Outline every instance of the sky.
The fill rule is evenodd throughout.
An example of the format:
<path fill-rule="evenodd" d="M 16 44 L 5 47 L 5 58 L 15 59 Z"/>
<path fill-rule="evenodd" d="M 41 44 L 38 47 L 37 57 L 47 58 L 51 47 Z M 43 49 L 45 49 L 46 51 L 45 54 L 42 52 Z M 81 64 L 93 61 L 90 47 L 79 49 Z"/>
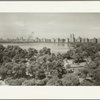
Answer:
<path fill-rule="evenodd" d="M 25 38 L 33 38 L 37 37 L 42 38 L 68 38 L 71 33 L 72 33 L 76 36 L 74 37 L 78 37 L 80 36 L 86 38 L 93 38 L 95 37 L 100 38 L 100 13 L 0 13 L 0 37 L 3 38 L 12 38 L 21 37 L 23 36 Z"/>

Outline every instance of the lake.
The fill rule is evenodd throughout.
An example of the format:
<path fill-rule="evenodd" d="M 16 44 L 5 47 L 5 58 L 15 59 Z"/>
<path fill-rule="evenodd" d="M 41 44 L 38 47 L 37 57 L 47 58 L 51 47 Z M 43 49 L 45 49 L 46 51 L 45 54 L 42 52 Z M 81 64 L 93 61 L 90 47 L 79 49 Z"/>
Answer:
<path fill-rule="evenodd" d="M 69 49 L 68 44 L 66 43 L 62 44 L 64 43 L 58 43 L 60 44 L 56 43 L 0 43 L 6 47 L 9 45 L 16 45 L 24 49 L 33 48 L 37 49 L 38 50 L 42 49 L 44 47 L 50 48 L 51 50 L 51 52 L 56 53 L 58 52 L 63 53 L 67 52 Z"/>

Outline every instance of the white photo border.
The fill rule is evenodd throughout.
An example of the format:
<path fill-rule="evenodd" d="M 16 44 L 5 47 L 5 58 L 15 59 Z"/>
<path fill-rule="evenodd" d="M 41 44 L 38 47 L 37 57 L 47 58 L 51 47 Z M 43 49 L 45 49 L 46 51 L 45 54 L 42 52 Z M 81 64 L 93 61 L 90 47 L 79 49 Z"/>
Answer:
<path fill-rule="evenodd" d="M 13 86 L 1 86 L 0 89 L 0 99 L 100 99 L 100 87 L 98 86 L 87 86 L 89 87 L 83 86 L 48 86 Z M 0 4 L 0 13 L 100 13 L 100 1 L 1 1 Z"/>

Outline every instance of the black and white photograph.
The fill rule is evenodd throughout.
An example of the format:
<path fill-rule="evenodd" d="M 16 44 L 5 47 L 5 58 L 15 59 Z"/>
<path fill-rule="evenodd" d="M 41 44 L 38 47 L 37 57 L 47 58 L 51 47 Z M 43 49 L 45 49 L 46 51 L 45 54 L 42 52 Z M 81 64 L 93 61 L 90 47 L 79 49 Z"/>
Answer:
<path fill-rule="evenodd" d="M 0 85 L 3 86 L 100 86 L 100 13 L 0 13 Z"/>

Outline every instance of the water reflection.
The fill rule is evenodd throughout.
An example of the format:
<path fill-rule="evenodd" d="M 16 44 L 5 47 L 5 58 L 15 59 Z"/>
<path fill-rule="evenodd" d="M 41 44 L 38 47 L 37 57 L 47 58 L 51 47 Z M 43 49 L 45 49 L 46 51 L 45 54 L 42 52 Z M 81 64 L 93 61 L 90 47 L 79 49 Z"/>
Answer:
<path fill-rule="evenodd" d="M 12 45 L 16 45 L 19 46 L 24 49 L 33 48 L 37 49 L 38 50 L 42 49 L 44 47 L 50 48 L 51 50 L 51 52 L 56 53 L 58 52 L 63 53 L 68 51 L 69 49 L 68 45 L 66 44 L 68 43 L 3 43 L 4 46 Z"/>
<path fill-rule="evenodd" d="M 58 46 L 65 46 L 65 43 L 58 43 Z"/>

